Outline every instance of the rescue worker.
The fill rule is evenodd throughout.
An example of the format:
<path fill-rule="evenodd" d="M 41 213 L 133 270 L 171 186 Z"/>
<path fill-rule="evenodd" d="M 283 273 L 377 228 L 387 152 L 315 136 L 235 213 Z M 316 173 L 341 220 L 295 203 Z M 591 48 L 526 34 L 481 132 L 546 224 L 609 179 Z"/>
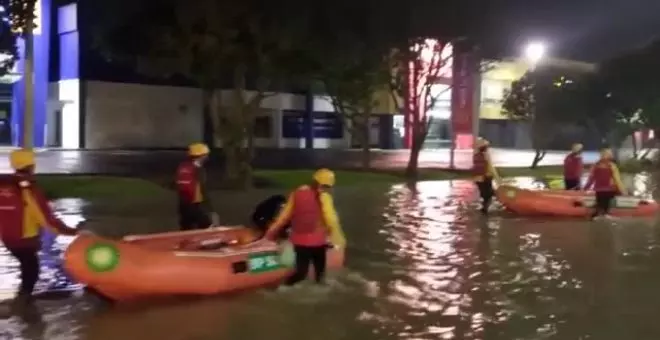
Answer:
<path fill-rule="evenodd" d="M 600 216 L 607 217 L 610 210 L 612 200 L 618 195 L 627 195 L 627 191 L 622 183 L 619 170 L 617 166 L 613 161 L 613 155 L 611 149 L 606 148 L 601 151 L 601 155 L 599 160 L 591 169 L 589 177 L 585 186 L 585 190 L 589 190 L 593 186 L 596 198 L 596 204 L 595 209 L 592 215 L 592 219 Z"/>
<path fill-rule="evenodd" d="M 176 179 L 176 184 L 179 201 L 179 222 L 181 230 L 186 230 L 203 229 L 219 223 L 218 215 L 213 210 L 208 192 L 206 174 L 203 167 L 209 155 L 209 149 L 207 145 L 202 143 L 194 143 L 189 146 L 187 159 L 180 164 L 177 170 Z"/>
<path fill-rule="evenodd" d="M 15 302 L 21 303 L 30 302 L 34 288 L 39 276 L 40 266 L 38 255 L 41 246 L 40 241 L 40 228 L 51 227 L 56 234 L 71 235 L 77 234 L 78 230 L 69 227 L 56 217 L 51 209 L 45 196 L 34 181 L 33 175 L 35 164 L 34 154 L 31 150 L 21 149 L 10 152 L 10 165 L 15 170 L 14 174 L 0 176 L 0 235 L 3 243 L 13 257 L 18 261 L 21 275 L 21 281 Z"/>
<path fill-rule="evenodd" d="M 492 162 L 489 151 L 489 142 L 482 138 L 478 138 L 476 144 L 476 149 L 473 158 L 473 169 L 472 167 L 473 178 L 478 188 L 480 196 L 482 200 L 482 205 L 481 212 L 485 215 L 487 214 L 495 192 L 493 185 L 493 180 L 500 182 L 500 177 Z"/>
<path fill-rule="evenodd" d="M 295 256 L 295 272 L 286 280 L 285 285 L 291 286 L 305 279 L 309 270 L 310 263 L 314 266 L 315 279 L 317 283 L 322 283 L 325 275 L 326 259 L 329 237 L 332 244 L 337 247 L 345 247 L 346 240 L 338 218 L 330 191 L 335 184 L 335 173 L 328 169 L 321 169 L 314 172 L 312 184 L 303 185 L 292 192 L 282 210 L 275 220 L 269 227 L 266 233 L 266 238 L 273 240 L 287 224 L 291 224 L 289 239 L 294 246 Z"/>
<path fill-rule="evenodd" d="M 582 153 L 583 145 L 578 143 L 572 145 L 571 152 L 565 157 L 563 169 L 565 190 L 580 190 L 580 180 L 582 176 L 583 166 Z"/>

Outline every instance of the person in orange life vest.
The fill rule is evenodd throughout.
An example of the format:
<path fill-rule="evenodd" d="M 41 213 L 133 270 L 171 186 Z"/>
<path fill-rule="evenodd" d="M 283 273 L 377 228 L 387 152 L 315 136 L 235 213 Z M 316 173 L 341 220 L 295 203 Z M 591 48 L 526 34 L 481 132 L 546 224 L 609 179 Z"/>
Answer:
<path fill-rule="evenodd" d="M 571 152 L 565 157 L 563 169 L 565 189 L 568 190 L 580 190 L 580 180 L 582 176 L 583 167 L 582 154 L 583 145 L 578 143 L 572 145 Z"/>
<path fill-rule="evenodd" d="M 286 280 L 285 285 L 293 285 L 305 279 L 309 270 L 310 263 L 314 267 L 316 283 L 320 283 L 324 280 L 326 261 L 326 255 L 329 237 L 332 244 L 337 247 L 345 247 L 346 241 L 335 209 L 330 190 L 335 184 L 335 174 L 329 169 L 320 169 L 314 173 L 312 183 L 298 188 L 291 193 L 285 205 L 273 223 L 268 227 L 265 237 L 272 240 L 276 238 L 283 227 L 290 223 L 291 227 L 289 239 L 294 246 L 295 254 L 295 272 Z"/>
<path fill-rule="evenodd" d="M 483 138 L 479 138 L 476 143 L 476 150 L 473 156 L 473 169 L 472 167 L 473 178 L 478 188 L 482 202 L 481 212 L 486 215 L 495 192 L 493 186 L 493 180 L 499 181 L 500 178 L 498 173 L 492 162 L 489 152 L 489 142 Z"/>
<path fill-rule="evenodd" d="M 182 230 L 202 229 L 218 224 L 218 216 L 213 210 L 208 191 L 206 180 L 206 175 L 203 167 L 209 155 L 209 149 L 207 145 L 200 143 L 190 144 L 188 151 L 188 157 L 179 165 L 176 175 L 176 184 L 179 201 L 179 223 Z"/>
<path fill-rule="evenodd" d="M 45 196 L 34 181 L 33 176 L 35 161 L 34 153 L 30 150 L 20 149 L 10 153 L 10 165 L 15 170 L 14 174 L 0 176 L 0 238 L 12 256 L 18 260 L 21 274 L 21 281 L 16 300 L 23 302 L 29 302 L 39 276 L 40 266 L 38 255 L 40 248 L 40 227 L 51 227 L 57 234 L 70 235 L 76 235 L 78 230 L 69 227 L 56 217 L 51 209 Z"/>
<path fill-rule="evenodd" d="M 617 166 L 613 161 L 612 151 L 607 148 L 602 150 L 600 159 L 592 168 L 586 184 L 585 185 L 585 190 L 589 190 L 593 186 L 596 198 L 596 206 L 592 218 L 599 216 L 605 216 L 609 214 L 612 200 L 618 195 L 627 195 L 627 191 L 622 183 L 619 170 Z"/>

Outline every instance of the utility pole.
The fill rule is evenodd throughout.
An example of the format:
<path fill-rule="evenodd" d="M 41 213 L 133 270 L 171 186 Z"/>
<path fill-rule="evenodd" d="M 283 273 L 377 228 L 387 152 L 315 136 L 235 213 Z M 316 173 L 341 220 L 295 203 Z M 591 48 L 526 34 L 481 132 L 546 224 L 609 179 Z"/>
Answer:
<path fill-rule="evenodd" d="M 34 19 L 31 15 L 28 21 L 26 20 L 23 32 L 24 40 L 24 68 L 23 72 L 24 90 L 24 111 L 22 115 L 23 123 L 22 148 L 31 149 L 34 147 L 34 40 L 33 36 L 34 24 Z M 31 12 L 34 13 L 34 7 Z"/>

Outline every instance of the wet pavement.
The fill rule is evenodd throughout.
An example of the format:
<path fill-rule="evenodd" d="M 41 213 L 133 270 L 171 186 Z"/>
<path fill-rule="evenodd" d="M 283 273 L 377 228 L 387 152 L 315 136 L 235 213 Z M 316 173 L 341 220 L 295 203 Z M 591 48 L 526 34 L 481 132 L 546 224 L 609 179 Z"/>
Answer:
<path fill-rule="evenodd" d="M 170 174 L 184 155 L 183 151 L 163 150 L 104 151 L 86 150 L 80 151 L 60 150 L 42 150 L 37 155 L 38 173 L 75 174 L 154 175 L 165 173 Z M 336 169 L 355 169 L 361 167 L 361 154 L 359 150 L 336 149 L 317 149 L 313 150 L 295 149 L 258 149 L 253 164 L 256 168 L 279 169 L 328 167 Z M 403 169 L 408 163 L 408 150 L 372 150 L 372 165 L 374 169 Z M 530 166 L 534 153 L 530 150 L 493 149 L 492 155 L 494 163 L 500 167 L 515 167 Z M 449 168 L 450 160 L 450 153 L 448 149 L 424 150 L 420 155 L 420 168 Z M 566 151 L 550 151 L 540 165 L 555 165 L 562 164 Z M 455 156 L 456 168 L 465 169 L 469 166 L 472 155 L 470 151 L 456 151 Z M 8 161 L 3 155 L 9 153 L 3 149 L 0 153 L 0 172 L 11 172 Z M 222 162 L 219 153 L 215 151 L 208 166 L 212 168 L 221 168 Z M 584 156 L 586 164 L 594 162 L 597 156 L 595 152 L 585 152 Z"/>
<path fill-rule="evenodd" d="M 232 297 L 184 299 L 169 302 L 110 308 L 89 297 L 79 296 L 37 302 L 39 319 L 0 314 L 0 339 L 179 340 L 230 339 L 351 340 L 486 339 L 490 340 L 541 339 L 655 340 L 660 338 L 657 316 L 660 312 L 660 265 L 660 231 L 654 219 L 635 219 L 607 222 L 531 219 L 495 212 L 488 220 L 476 213 L 474 185 L 465 181 L 419 182 L 415 188 L 397 184 L 387 189 L 337 188 L 335 199 L 349 240 L 347 269 L 329 278 L 328 287 L 305 286 L 286 292 L 260 291 Z M 83 206 L 82 213 L 90 219 L 90 226 L 102 234 L 118 235 L 129 232 L 163 231 L 174 227 L 174 215 L 165 207 L 151 207 L 139 216 L 124 212 L 125 207 L 115 206 L 115 213 Z M 226 193 L 218 210 L 228 224 L 245 222 L 255 201 L 270 195 L 272 191 L 256 190 L 245 193 Z M 60 211 L 72 226 L 81 218 L 79 201 L 59 202 Z M 655 192 L 655 184 L 639 176 L 627 181 L 637 194 Z M 5 289 L 17 280 L 15 270 L 4 270 L 0 279 Z M 525 177 L 516 183 L 528 187 L 542 184 Z M 65 280 L 52 280 L 57 274 L 44 274 L 42 283 Z M 3 269 L 13 262 L 0 255 Z"/>

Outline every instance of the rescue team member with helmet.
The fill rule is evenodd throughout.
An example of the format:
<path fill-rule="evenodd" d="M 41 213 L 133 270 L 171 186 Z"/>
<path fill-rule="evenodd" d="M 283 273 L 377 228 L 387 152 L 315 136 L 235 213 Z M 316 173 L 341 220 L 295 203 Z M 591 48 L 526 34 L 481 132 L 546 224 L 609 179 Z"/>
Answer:
<path fill-rule="evenodd" d="M 608 216 L 611 206 L 612 200 L 618 195 L 627 195 L 627 191 L 622 183 L 619 170 L 617 166 L 613 161 L 613 155 L 611 149 L 606 148 L 601 151 L 601 155 L 599 160 L 591 169 L 589 177 L 585 186 L 585 190 L 589 190 L 593 186 L 596 198 L 596 205 L 591 219 L 601 216 Z"/>
<path fill-rule="evenodd" d="M 572 145 L 571 152 L 565 157 L 563 169 L 565 190 L 580 190 L 580 180 L 582 176 L 583 166 L 582 153 L 583 145 L 578 143 Z"/>
<path fill-rule="evenodd" d="M 295 255 L 295 272 L 286 280 L 285 285 L 291 286 L 305 279 L 309 270 L 310 264 L 314 265 L 315 279 L 318 284 L 324 280 L 326 261 L 326 255 L 329 235 L 332 244 L 337 247 L 345 247 L 346 241 L 334 205 L 330 190 L 335 184 L 335 173 L 328 169 L 320 169 L 314 173 L 312 183 L 298 188 L 291 193 L 284 207 L 276 219 L 269 227 L 266 233 L 266 238 L 274 240 L 284 226 L 290 223 L 292 227 L 288 238 L 294 247 Z"/>
<path fill-rule="evenodd" d="M 206 174 L 203 167 L 209 155 L 209 149 L 207 145 L 202 143 L 196 143 L 189 146 L 187 159 L 180 164 L 177 170 L 176 179 L 176 184 L 179 201 L 179 222 L 182 230 L 204 229 L 219 223 L 218 215 L 213 210 L 208 192 Z"/>
<path fill-rule="evenodd" d="M 478 188 L 482 202 L 481 212 L 485 215 L 488 213 L 488 210 L 495 192 L 493 185 L 493 180 L 500 181 L 500 177 L 492 162 L 489 151 L 489 142 L 482 138 L 478 138 L 476 144 L 476 150 L 473 156 L 473 169 L 472 167 L 473 178 Z"/>
<path fill-rule="evenodd" d="M 5 246 L 13 257 L 18 260 L 21 274 L 21 281 L 17 296 L 17 302 L 29 302 L 39 276 L 40 268 L 38 253 L 40 246 L 40 227 L 51 227 L 57 234 L 70 235 L 78 234 L 78 230 L 69 227 L 56 217 L 50 207 L 46 198 L 35 182 L 33 176 L 35 165 L 35 157 L 33 151 L 21 149 L 10 152 L 10 165 L 15 170 L 14 174 L 0 176 L 0 236 Z M 79 223 L 78 228 L 83 224 Z"/>

